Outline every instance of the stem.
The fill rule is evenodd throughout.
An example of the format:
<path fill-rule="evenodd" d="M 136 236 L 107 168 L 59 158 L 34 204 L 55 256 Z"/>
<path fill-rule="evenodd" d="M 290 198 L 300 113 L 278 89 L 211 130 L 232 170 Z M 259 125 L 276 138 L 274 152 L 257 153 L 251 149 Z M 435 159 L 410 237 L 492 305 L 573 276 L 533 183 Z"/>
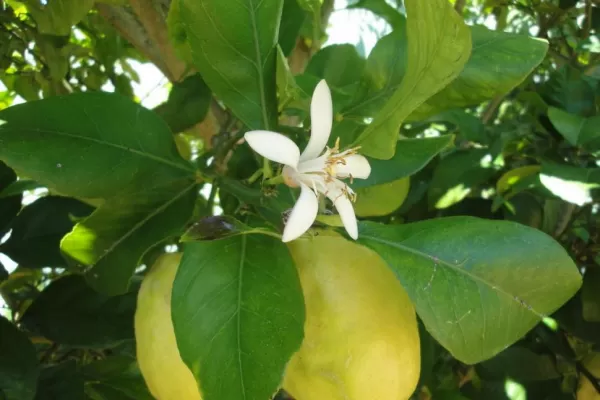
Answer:
<path fill-rule="evenodd" d="M 268 179 L 264 181 L 264 184 L 269 185 L 277 185 L 285 182 L 284 181 L 283 175 L 279 175 L 272 178 Z"/>
<path fill-rule="evenodd" d="M 483 123 L 486 124 L 491 120 L 495 112 L 502 102 L 504 98 L 504 96 L 495 96 L 497 97 L 493 98 L 485 109 L 482 114 L 482 118 L 481 118 Z"/>
<path fill-rule="evenodd" d="M 247 180 L 249 184 L 251 184 L 255 182 L 261 175 L 262 177 L 263 171 L 262 169 L 259 169 Z"/>
<path fill-rule="evenodd" d="M 270 161 L 266 158 L 263 158 L 263 165 L 262 170 L 264 178 L 267 179 L 271 178 L 273 174 L 272 175 L 272 170 L 270 165 Z"/>

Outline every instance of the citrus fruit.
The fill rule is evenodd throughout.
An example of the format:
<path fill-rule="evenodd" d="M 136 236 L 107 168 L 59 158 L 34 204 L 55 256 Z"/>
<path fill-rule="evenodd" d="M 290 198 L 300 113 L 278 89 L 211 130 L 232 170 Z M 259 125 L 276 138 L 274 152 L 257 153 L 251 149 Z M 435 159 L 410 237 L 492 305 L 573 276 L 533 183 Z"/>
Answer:
<path fill-rule="evenodd" d="M 298 269 L 306 306 L 305 336 L 300 349 L 292 357 L 286 368 L 283 386 L 296 400 L 401 400 L 408 399 L 417 385 L 420 369 L 420 351 L 418 329 L 414 308 L 406 292 L 382 259 L 373 251 L 337 236 L 317 236 L 311 239 L 294 241 L 289 244 L 290 251 Z"/>
<path fill-rule="evenodd" d="M 170 253 L 160 256 L 144 279 L 140 288 L 135 316 L 135 329 L 137 357 L 141 372 L 152 395 L 159 400 L 202 400 L 194 376 L 182 360 L 177 347 L 175 335 L 171 317 L 171 292 L 176 273 L 181 259 L 181 253 Z"/>

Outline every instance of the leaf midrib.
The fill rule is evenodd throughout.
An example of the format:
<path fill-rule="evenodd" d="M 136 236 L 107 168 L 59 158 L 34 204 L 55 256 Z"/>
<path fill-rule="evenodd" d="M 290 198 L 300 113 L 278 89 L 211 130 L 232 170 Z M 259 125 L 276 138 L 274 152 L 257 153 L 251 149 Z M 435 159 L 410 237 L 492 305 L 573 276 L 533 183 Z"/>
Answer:
<path fill-rule="evenodd" d="M 167 201 L 155 209 L 140 221 L 137 223 L 128 231 L 106 249 L 102 255 L 92 264 L 97 265 L 102 259 L 113 251 L 124 241 L 132 235 L 137 231 L 150 220 L 170 206 L 181 198 L 192 188 L 197 184 L 193 182 Z"/>
<path fill-rule="evenodd" d="M 246 392 L 244 382 L 244 378 L 242 360 L 241 337 L 241 320 L 242 298 L 243 276 L 246 254 L 247 235 L 242 235 L 240 262 L 238 272 L 239 277 L 238 282 L 238 290 L 236 320 L 236 335 L 238 355 L 238 366 L 240 373 L 240 380 L 243 399 L 246 400 Z"/>
<path fill-rule="evenodd" d="M 114 148 L 119 150 L 137 155 L 169 166 L 181 170 L 188 172 L 194 172 L 194 168 L 187 168 L 182 165 L 158 156 L 118 144 L 85 136 L 76 135 L 56 130 L 41 129 L 37 128 L 31 130 L 35 132 L 42 133 L 53 134 L 79 140 L 91 142 L 105 146 Z"/>
<path fill-rule="evenodd" d="M 456 272 L 484 285 L 491 290 L 497 292 L 506 296 L 521 307 L 533 313 L 536 317 L 543 318 L 547 316 L 535 310 L 533 307 L 517 296 L 508 292 L 463 268 L 459 268 L 453 264 L 442 259 L 436 258 L 437 263 L 444 265 Z M 428 260 L 432 260 L 432 256 L 414 248 L 384 239 L 367 235 L 361 234 L 361 237 L 376 242 L 419 256 Z"/>

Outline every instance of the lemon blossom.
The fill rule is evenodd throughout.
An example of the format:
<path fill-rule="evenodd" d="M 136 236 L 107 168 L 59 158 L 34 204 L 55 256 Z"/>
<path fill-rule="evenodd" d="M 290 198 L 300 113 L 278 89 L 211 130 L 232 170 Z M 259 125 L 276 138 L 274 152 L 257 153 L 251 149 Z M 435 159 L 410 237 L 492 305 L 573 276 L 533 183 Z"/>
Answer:
<path fill-rule="evenodd" d="M 284 182 L 291 187 L 300 187 L 301 193 L 289 216 L 283 234 L 282 242 L 288 242 L 299 237 L 310 228 L 317 216 L 319 194 L 325 195 L 332 201 L 338 212 L 346 230 L 353 239 L 357 239 L 358 235 L 357 223 L 352 203 L 355 199 L 356 195 L 348 185 L 340 179 L 349 178 L 351 182 L 353 178 L 366 179 L 370 175 L 371 169 L 367 159 L 363 156 L 356 153 L 357 148 L 339 151 L 339 139 L 333 148 L 326 147 L 331 132 L 333 117 L 331 94 L 326 82 L 322 79 L 316 87 L 312 98 L 310 110 L 312 123 L 311 134 L 308 144 L 302 153 L 292 140 L 281 134 L 269 131 L 250 131 L 245 134 L 245 139 L 254 151 L 267 159 L 284 165 L 283 174 Z"/>

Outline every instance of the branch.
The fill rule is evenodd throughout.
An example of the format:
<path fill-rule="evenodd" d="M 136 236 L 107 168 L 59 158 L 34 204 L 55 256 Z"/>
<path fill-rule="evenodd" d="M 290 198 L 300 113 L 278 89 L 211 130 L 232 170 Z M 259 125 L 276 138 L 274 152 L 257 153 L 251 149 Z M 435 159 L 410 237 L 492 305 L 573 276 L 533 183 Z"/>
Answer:
<path fill-rule="evenodd" d="M 504 96 L 496 96 L 496 97 L 492 99 L 483 112 L 481 118 L 483 123 L 486 124 L 491 120 L 500 104 L 501 104 L 504 98 Z"/>
<path fill-rule="evenodd" d="M 168 38 L 166 23 L 166 14 L 164 7 L 169 5 L 160 0 L 131 0 L 131 7 L 110 5 L 103 3 L 97 3 L 96 7 L 99 13 L 127 40 L 141 53 L 157 66 L 161 71 L 172 83 L 181 79 L 186 69 L 185 63 L 177 58 Z"/>
<path fill-rule="evenodd" d="M 590 382 L 595 389 L 598 394 L 600 394 L 600 379 L 596 378 L 582 363 L 578 362 L 576 362 L 576 367 L 577 371 L 586 377 Z"/>

